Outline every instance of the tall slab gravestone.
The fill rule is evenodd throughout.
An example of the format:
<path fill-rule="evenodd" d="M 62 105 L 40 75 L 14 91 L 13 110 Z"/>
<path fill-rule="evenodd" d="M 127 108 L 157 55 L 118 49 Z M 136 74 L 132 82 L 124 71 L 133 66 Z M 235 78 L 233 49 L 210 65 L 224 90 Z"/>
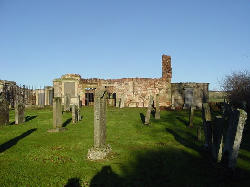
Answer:
<path fill-rule="evenodd" d="M 62 126 L 62 101 L 61 97 L 57 97 L 53 98 L 53 129 L 48 130 L 48 132 L 58 132 L 66 130 L 67 129 Z"/>
<path fill-rule="evenodd" d="M 71 98 L 69 94 L 66 94 L 64 97 L 64 111 L 70 111 L 70 104 Z"/>
<path fill-rule="evenodd" d="M 25 107 L 24 103 L 17 103 L 15 109 L 15 124 L 20 124 L 25 122 L 25 116 L 24 111 L 25 113 Z"/>
<path fill-rule="evenodd" d="M 195 107 L 193 106 L 190 107 L 189 120 L 189 127 L 193 127 L 193 123 L 194 115 Z"/>
<path fill-rule="evenodd" d="M 150 95 L 148 106 L 145 118 L 145 123 L 143 124 L 148 125 L 150 124 L 150 118 L 152 109 L 153 101 L 153 97 L 154 96 Z"/>
<path fill-rule="evenodd" d="M 242 138 L 242 135 L 244 128 L 245 123 L 247 118 L 247 114 L 244 110 L 240 109 L 239 109 L 232 111 L 232 114 L 229 119 L 229 125 L 227 130 L 225 142 L 223 150 L 223 157 L 222 159 L 224 163 L 228 166 L 228 168 L 234 169 L 236 166 L 237 159 L 240 146 Z"/>
<path fill-rule="evenodd" d="M 88 152 L 87 158 L 91 160 L 95 160 L 104 159 L 108 154 L 111 150 L 111 147 L 106 145 L 106 102 L 107 98 L 106 91 L 105 87 L 98 87 L 95 92 L 94 105 L 94 144 L 93 148 L 89 149 Z"/>
<path fill-rule="evenodd" d="M 9 122 L 9 104 L 6 99 L 3 93 L 0 93 L 0 126 L 7 125 Z"/>
<path fill-rule="evenodd" d="M 73 104 L 72 107 L 72 123 L 75 123 L 73 124 L 77 123 L 78 119 L 77 114 L 77 106 Z"/>
<path fill-rule="evenodd" d="M 160 112 L 159 99 L 159 94 L 156 94 L 155 101 L 155 107 L 156 111 L 155 112 L 155 119 L 160 119 Z"/>

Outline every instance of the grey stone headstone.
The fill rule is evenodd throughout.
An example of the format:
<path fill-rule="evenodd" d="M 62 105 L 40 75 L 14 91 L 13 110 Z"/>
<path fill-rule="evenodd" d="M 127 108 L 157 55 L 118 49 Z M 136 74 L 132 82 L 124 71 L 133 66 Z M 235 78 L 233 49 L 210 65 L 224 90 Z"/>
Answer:
<path fill-rule="evenodd" d="M 189 120 L 189 127 L 193 127 L 193 123 L 194 115 L 195 107 L 193 106 L 190 107 Z"/>
<path fill-rule="evenodd" d="M 69 94 L 67 94 L 66 96 L 65 94 L 64 101 L 64 111 L 70 111 L 70 104 L 71 98 Z"/>
<path fill-rule="evenodd" d="M 7 125 L 9 122 L 9 104 L 3 94 L 0 93 L 0 126 Z"/>
<path fill-rule="evenodd" d="M 150 124 L 150 118 L 152 109 L 153 101 L 153 96 L 150 95 L 149 103 L 148 106 L 145 118 L 145 123 L 143 124 L 148 125 Z"/>
<path fill-rule="evenodd" d="M 81 121 L 81 107 L 77 107 L 77 120 L 80 121 Z"/>
<path fill-rule="evenodd" d="M 15 124 L 20 124 L 25 122 L 25 117 L 24 110 L 25 112 L 25 107 L 24 103 L 17 103 L 15 109 Z"/>
<path fill-rule="evenodd" d="M 236 109 L 238 110 L 234 110 L 232 114 L 229 119 L 229 122 L 226 136 L 225 143 L 223 151 L 223 159 L 226 164 L 229 168 L 233 169 L 237 166 L 236 165 L 238 154 L 239 151 L 242 138 L 242 135 L 244 128 L 245 123 L 247 118 L 247 114 L 244 110 L 240 109 Z"/>
<path fill-rule="evenodd" d="M 55 97 L 53 100 L 53 128 L 61 128 L 62 126 L 62 101 L 60 97 Z"/>
<path fill-rule="evenodd" d="M 106 136 L 106 89 L 103 87 L 99 87 L 95 90 L 94 107 L 94 147 L 101 147 L 105 146 Z"/>
<path fill-rule="evenodd" d="M 155 112 L 155 119 L 160 119 L 160 112 L 159 99 L 159 94 L 156 94 L 155 101 L 155 107 L 156 111 Z"/>
<path fill-rule="evenodd" d="M 77 109 L 76 105 L 72 105 L 72 123 L 77 123 L 78 119 L 77 115 L 77 111 L 76 107 Z"/>

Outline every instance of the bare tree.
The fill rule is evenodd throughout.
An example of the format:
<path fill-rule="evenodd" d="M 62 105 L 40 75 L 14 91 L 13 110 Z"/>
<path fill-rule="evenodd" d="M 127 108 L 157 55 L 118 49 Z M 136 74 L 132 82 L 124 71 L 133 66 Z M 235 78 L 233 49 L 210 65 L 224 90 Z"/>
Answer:
<path fill-rule="evenodd" d="M 243 108 L 248 111 L 249 114 L 250 110 L 250 72 L 248 71 L 241 71 L 237 72 L 233 72 L 231 75 L 227 75 L 223 81 L 221 87 L 222 85 L 222 89 L 226 92 L 226 96 L 229 102 L 235 107 Z"/>

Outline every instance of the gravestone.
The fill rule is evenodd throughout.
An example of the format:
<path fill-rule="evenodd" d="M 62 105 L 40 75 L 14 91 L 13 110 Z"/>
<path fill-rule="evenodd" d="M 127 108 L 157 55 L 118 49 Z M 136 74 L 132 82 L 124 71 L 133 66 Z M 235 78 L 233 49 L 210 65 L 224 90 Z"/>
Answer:
<path fill-rule="evenodd" d="M 185 88 L 184 93 L 184 107 L 182 108 L 186 109 L 189 109 L 193 103 L 193 88 Z"/>
<path fill-rule="evenodd" d="M 77 111 L 77 106 L 73 104 L 72 107 L 72 123 L 77 123 L 78 119 L 78 117 L 77 114 L 78 116 Z"/>
<path fill-rule="evenodd" d="M 25 114 L 24 116 L 25 107 L 24 103 L 17 103 L 15 109 L 15 124 L 20 124 L 25 122 Z"/>
<path fill-rule="evenodd" d="M 145 123 L 143 124 L 148 125 L 150 124 L 150 118 L 152 109 L 153 101 L 153 96 L 150 95 L 148 106 L 145 118 Z"/>
<path fill-rule="evenodd" d="M 61 97 L 57 97 L 53 98 L 53 129 L 47 131 L 50 132 L 58 132 L 66 130 L 66 128 L 62 127 L 62 101 Z"/>
<path fill-rule="evenodd" d="M 71 98 L 69 94 L 66 94 L 64 97 L 64 111 L 70 111 L 70 104 Z"/>
<path fill-rule="evenodd" d="M 193 106 L 190 107 L 189 118 L 189 127 L 193 127 L 193 125 L 194 113 L 195 107 Z"/>
<path fill-rule="evenodd" d="M 175 100 L 174 95 L 172 95 L 171 102 L 171 109 L 174 110 L 175 110 Z"/>
<path fill-rule="evenodd" d="M 80 121 L 81 121 L 81 112 L 80 111 L 81 107 L 77 107 L 77 120 Z"/>
<path fill-rule="evenodd" d="M 0 93 L 0 126 L 7 125 L 9 122 L 9 104 L 6 99 L 3 93 Z"/>
<path fill-rule="evenodd" d="M 93 148 L 89 149 L 88 152 L 87 158 L 91 160 L 95 160 L 104 159 L 108 154 L 111 150 L 110 146 L 106 146 L 106 105 L 107 95 L 105 87 L 99 87 L 95 90 L 94 107 L 94 144 Z"/>
<path fill-rule="evenodd" d="M 211 149 L 212 141 L 212 131 L 211 122 L 212 118 L 211 117 L 210 108 L 208 104 L 209 103 L 203 103 L 202 106 L 202 116 L 204 129 L 205 143 L 205 147 L 208 147 L 206 148 Z"/>
<path fill-rule="evenodd" d="M 228 166 L 228 168 L 234 169 L 236 166 L 237 159 L 240 146 L 242 138 L 242 135 L 244 128 L 245 123 L 247 118 L 247 114 L 244 110 L 240 109 L 238 109 L 233 111 L 231 116 L 229 117 L 229 121 L 228 125 L 229 125 L 227 130 L 224 147 L 223 150 L 223 157 L 222 159 L 224 163 Z"/>
<path fill-rule="evenodd" d="M 156 94 L 155 101 L 155 111 L 156 109 L 155 114 L 155 119 L 160 119 L 160 112 L 159 99 L 159 94 Z"/>
<path fill-rule="evenodd" d="M 223 130 L 225 126 L 224 127 L 225 122 L 223 118 L 220 116 L 216 116 L 215 122 L 214 123 L 212 127 L 212 137 L 213 135 L 212 141 L 213 139 L 212 146 L 212 154 L 213 158 L 216 162 L 220 162 L 222 157 L 223 138 Z"/>

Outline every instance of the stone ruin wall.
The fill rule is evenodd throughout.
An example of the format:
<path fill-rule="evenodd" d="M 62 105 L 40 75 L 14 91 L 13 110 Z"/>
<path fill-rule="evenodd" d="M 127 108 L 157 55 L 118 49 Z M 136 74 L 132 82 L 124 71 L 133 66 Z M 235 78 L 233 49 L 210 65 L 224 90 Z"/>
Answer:
<path fill-rule="evenodd" d="M 83 105 L 85 105 L 85 90 L 88 89 L 95 88 L 99 86 L 106 86 L 109 93 L 116 93 L 116 100 L 120 99 L 120 98 L 124 99 L 125 107 L 146 107 L 148 104 L 150 95 L 160 94 L 159 98 L 160 106 L 171 106 L 171 82 L 172 74 L 171 61 L 171 57 L 166 55 L 162 55 L 162 78 L 133 78 L 111 79 L 97 79 L 99 78 L 85 79 L 81 78 L 81 76 L 77 74 L 68 74 L 64 75 L 60 78 L 53 81 L 54 93 L 54 97 L 62 97 L 62 101 L 64 104 L 63 83 L 64 82 L 75 80 L 77 87 L 77 94 L 79 95 Z"/>
<path fill-rule="evenodd" d="M 193 88 L 193 103 L 195 107 L 201 108 L 202 106 L 202 102 L 208 102 L 209 98 L 209 94 L 208 89 L 209 83 L 172 83 L 171 86 L 171 91 L 172 99 L 171 99 L 173 107 L 183 107 L 183 106 L 185 102 L 184 97 L 185 99 L 185 92 L 184 94 L 185 88 Z"/>
<path fill-rule="evenodd" d="M 122 79 L 111 79 L 107 80 L 101 79 L 83 79 L 80 83 L 80 89 L 84 92 L 85 88 L 94 88 L 98 86 L 106 86 L 109 93 L 116 93 L 116 99 L 122 98 L 124 99 L 125 107 L 146 107 L 148 104 L 150 95 L 160 94 L 160 106 L 170 106 L 171 102 L 171 79 L 162 79 L 140 78 L 124 78 Z M 84 93 L 81 93 L 82 96 L 85 97 Z M 82 100 L 86 100 L 83 97 Z"/>

